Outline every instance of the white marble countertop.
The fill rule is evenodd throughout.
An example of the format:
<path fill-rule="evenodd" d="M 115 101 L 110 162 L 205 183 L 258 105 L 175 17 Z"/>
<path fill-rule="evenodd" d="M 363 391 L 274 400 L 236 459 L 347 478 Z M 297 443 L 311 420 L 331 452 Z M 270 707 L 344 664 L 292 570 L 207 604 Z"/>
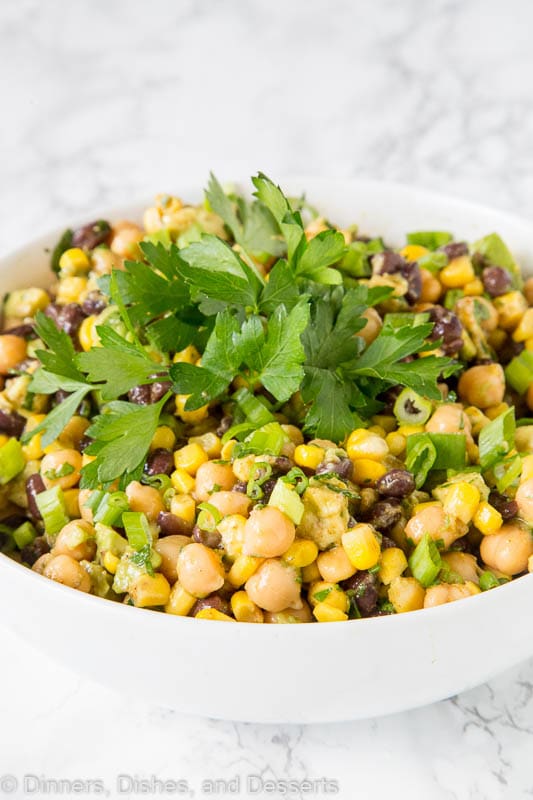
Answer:
<path fill-rule="evenodd" d="M 0 9 L 0 253 L 91 208 L 180 189 L 180 184 L 204 180 L 210 168 L 225 179 L 262 169 L 273 176 L 294 173 L 385 178 L 449 192 L 527 215 L 533 213 L 533 106 L 531 99 L 533 5 L 526 1 L 392 0 L 291 0 L 151 0 L 79 0 L 67 4 L 58 0 L 3 0 Z M 241 777 L 241 797 L 247 774 L 279 779 L 327 778 L 338 781 L 342 800 L 373 800 L 390 796 L 412 800 L 525 798 L 533 794 L 533 778 L 530 767 L 533 730 L 533 661 L 457 698 L 423 709 L 374 721 L 305 727 L 234 724 L 189 718 L 116 695 L 53 664 L 10 635 L 2 634 L 0 666 L 0 795 L 13 787 L 1 777 L 14 775 L 20 782 L 12 797 L 25 797 L 22 775 L 103 780 L 110 797 L 126 796 L 117 775 L 182 779 L 202 798 L 202 779 Z M 248 796 L 282 796 L 257 792 Z"/>

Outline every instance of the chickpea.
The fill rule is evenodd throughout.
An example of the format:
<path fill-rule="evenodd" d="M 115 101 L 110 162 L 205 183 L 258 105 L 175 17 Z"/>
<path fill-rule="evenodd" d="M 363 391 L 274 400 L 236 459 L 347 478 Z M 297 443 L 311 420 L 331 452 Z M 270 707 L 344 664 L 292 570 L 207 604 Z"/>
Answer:
<path fill-rule="evenodd" d="M 177 562 L 179 554 L 183 548 L 191 543 L 191 538 L 180 534 L 176 534 L 163 537 L 155 543 L 154 548 L 161 557 L 162 561 L 159 570 L 167 579 L 172 586 L 178 580 L 177 566 Z"/>
<path fill-rule="evenodd" d="M 210 500 L 211 494 L 218 487 L 217 491 L 221 490 L 230 491 L 236 483 L 236 478 L 230 464 L 222 464 L 211 461 L 207 461 L 199 466 L 196 476 L 195 495 L 199 502 L 205 502 Z"/>
<path fill-rule="evenodd" d="M 180 584 L 190 594 L 198 598 L 202 598 L 220 589 L 224 583 L 224 568 L 214 551 L 202 544 L 194 542 L 185 546 L 179 553 L 177 561 L 177 572 Z"/>
<path fill-rule="evenodd" d="M 7 375 L 9 371 L 26 358 L 27 352 L 27 345 L 25 340 L 21 337 L 10 334 L 0 335 L 0 375 Z"/>
<path fill-rule="evenodd" d="M 111 251 L 110 249 L 103 247 L 97 247 L 92 254 L 92 270 L 98 275 L 102 275 L 111 273 L 112 269 L 117 269 L 122 267 L 122 261 L 119 256 Z"/>
<path fill-rule="evenodd" d="M 59 443 L 66 448 L 70 448 L 77 449 L 78 446 L 90 424 L 89 420 L 78 415 L 74 415 L 67 424 L 59 436 Z"/>
<path fill-rule="evenodd" d="M 45 567 L 42 574 L 46 577 L 69 587 L 85 592 L 89 592 L 91 588 L 91 581 L 90 577 L 77 560 L 66 554 L 60 554 L 52 557 Z"/>
<path fill-rule="evenodd" d="M 73 449 L 63 449 L 54 451 L 44 456 L 41 463 L 40 472 L 47 489 L 57 486 L 64 490 L 74 487 L 79 481 L 82 467 L 82 455 L 77 451 Z M 62 467 L 66 473 L 69 468 L 73 469 L 67 474 L 61 475 Z"/>
<path fill-rule="evenodd" d="M 445 512 L 442 506 L 435 505 L 426 507 L 413 516 L 408 522 L 405 528 L 405 535 L 409 538 L 416 544 L 427 534 L 435 541 L 442 540 L 446 549 L 450 547 L 453 542 L 465 534 L 467 530 L 467 526 L 458 519 Z"/>
<path fill-rule="evenodd" d="M 533 306 L 533 276 L 524 283 L 523 291 L 529 306 Z"/>
<path fill-rule="evenodd" d="M 502 365 L 496 364 L 478 365 L 466 370 L 459 379 L 458 390 L 461 400 L 469 405 L 482 409 L 497 405 L 503 401 L 505 390 L 505 377 Z"/>
<path fill-rule="evenodd" d="M 150 522 L 156 522 L 159 513 L 166 510 L 161 495 L 158 490 L 153 487 L 143 485 L 137 481 L 132 481 L 126 488 L 125 492 L 128 499 L 130 510 L 144 513 Z"/>
<path fill-rule="evenodd" d="M 234 474 L 238 480 L 246 482 L 249 480 L 251 472 L 255 464 L 255 455 L 250 455 L 235 459 L 232 465 L 232 469 Z"/>
<path fill-rule="evenodd" d="M 275 507 L 266 506 L 261 509 L 252 511 L 250 516 L 245 525 L 243 551 L 244 555 L 250 555 L 258 557 L 271 558 L 282 555 L 290 546 L 293 542 L 295 537 L 295 526 L 288 517 Z"/>
<path fill-rule="evenodd" d="M 110 248 L 113 253 L 124 258 L 136 258 L 139 252 L 138 243 L 143 239 L 144 234 L 140 227 L 133 223 L 124 221 L 117 223 L 113 226 L 113 232 L 110 244 Z"/>
<path fill-rule="evenodd" d="M 78 519 L 71 521 L 64 526 L 57 536 L 52 551 L 54 556 L 62 554 L 68 555 L 78 561 L 85 560 L 90 561 L 94 558 L 96 551 L 96 543 L 94 537 L 94 529 L 92 525 L 83 519 Z"/>
<path fill-rule="evenodd" d="M 208 502 L 216 508 L 222 516 L 237 514 L 247 517 L 249 512 L 251 501 L 246 495 L 240 492 L 226 491 L 218 491 L 209 496 Z"/>
<path fill-rule="evenodd" d="M 266 611 L 264 614 L 264 623 L 276 624 L 305 623 L 313 622 L 313 618 L 311 610 L 306 601 L 302 601 L 302 605 L 301 609 L 287 608 L 275 613 Z"/>
<path fill-rule="evenodd" d="M 503 525 L 497 533 L 482 537 L 480 549 L 481 558 L 487 566 L 507 575 L 515 575 L 527 569 L 529 556 L 533 555 L 533 538 L 529 530 L 512 523 Z"/>
<path fill-rule="evenodd" d="M 475 556 L 465 553 L 453 551 L 442 555 L 442 559 L 446 562 L 452 571 L 462 577 L 465 581 L 469 581 L 478 585 L 479 581 L 480 568 L 477 563 Z"/>
<path fill-rule="evenodd" d="M 519 513 L 523 520 L 533 526 L 533 478 L 529 478 L 520 485 L 516 493 L 515 499 L 519 509 Z"/>
<path fill-rule="evenodd" d="M 468 439 L 471 435 L 471 422 L 460 404 L 450 403 L 444 403 L 437 408 L 428 422 L 425 427 L 428 432 L 439 433 L 465 433 Z"/>
<path fill-rule="evenodd" d="M 78 502 L 80 517 L 87 522 L 93 524 L 93 511 L 87 506 L 85 504 L 89 498 L 93 491 L 92 489 L 83 489 L 79 491 L 78 498 Z"/>
<path fill-rule="evenodd" d="M 429 608 L 466 598 L 472 595 L 470 588 L 464 584 L 442 584 L 435 586 L 430 586 L 426 591 L 424 601 L 424 608 Z"/>
<path fill-rule="evenodd" d="M 278 559 L 269 559 L 263 563 L 245 584 L 245 588 L 251 600 L 262 609 L 275 613 L 290 608 L 300 609 L 302 605 L 300 594 L 300 585 L 297 580 L 297 573 L 293 568 L 285 565 Z"/>
<path fill-rule="evenodd" d="M 421 268 L 420 272 L 422 283 L 420 298 L 420 302 L 433 303 L 437 303 L 442 291 L 442 286 L 436 277 L 427 269 Z"/>
<path fill-rule="evenodd" d="M 49 552 L 40 556 L 35 562 L 32 567 L 32 570 L 36 572 L 41 575 L 43 574 L 45 569 L 48 564 L 54 556 Z"/>
<path fill-rule="evenodd" d="M 360 330 L 357 333 L 365 342 L 368 345 L 377 338 L 383 324 L 379 314 L 373 307 L 369 307 L 366 311 L 361 314 L 361 317 L 367 320 L 365 326 Z"/>
<path fill-rule="evenodd" d="M 322 579 L 328 582 L 335 583 L 346 579 L 355 574 L 356 570 L 351 563 L 343 547 L 337 545 L 331 549 L 320 553 L 317 559 L 317 565 Z"/>

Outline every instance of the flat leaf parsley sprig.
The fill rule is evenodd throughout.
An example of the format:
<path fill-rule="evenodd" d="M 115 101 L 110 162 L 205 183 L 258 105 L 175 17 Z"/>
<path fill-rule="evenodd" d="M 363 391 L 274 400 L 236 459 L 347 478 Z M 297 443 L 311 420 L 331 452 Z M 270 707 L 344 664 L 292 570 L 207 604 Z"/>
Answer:
<path fill-rule="evenodd" d="M 433 327 L 425 314 L 403 314 L 405 324 L 385 324 L 370 346 L 357 333 L 365 326 L 364 311 L 388 298 L 390 289 L 350 283 L 339 268 L 348 252 L 342 233 L 330 228 L 307 240 L 300 210 L 262 173 L 252 179 L 256 190 L 252 202 L 226 193 L 212 175 L 205 200 L 222 219 L 234 245 L 208 234 L 182 248 L 152 236 L 140 244 L 143 260 L 126 261 L 124 267 L 99 280 L 113 310 L 96 330 L 101 341 L 87 352 L 76 352 L 70 338 L 42 313 L 37 314 L 36 330 L 46 348 L 37 352 L 41 365 L 33 375 L 29 391 L 52 395 L 60 389 L 70 392 L 24 440 L 40 432 L 44 447 L 58 436 L 86 397 L 99 409 L 86 433 L 91 441 L 85 452 L 95 458 L 83 468 L 81 487 L 93 488 L 119 480 L 122 486 L 141 476 L 150 443 L 172 393 L 189 396 L 184 409 L 193 410 L 217 400 L 229 400 L 236 377 L 251 393 L 265 394 L 274 410 L 298 395 L 304 405 L 303 429 L 310 435 L 341 442 L 355 425 L 360 425 L 381 407 L 379 394 L 399 382 L 432 399 L 440 399 L 437 379 L 451 374 L 457 366 L 449 359 L 430 354 L 409 363 L 405 358 L 437 347 L 427 341 Z M 154 405 L 140 406 L 123 399 L 134 386 L 169 380 L 172 388 Z M 193 343 L 202 354 L 201 364 L 171 363 L 172 354 Z M 265 264 L 271 266 L 265 280 Z"/>

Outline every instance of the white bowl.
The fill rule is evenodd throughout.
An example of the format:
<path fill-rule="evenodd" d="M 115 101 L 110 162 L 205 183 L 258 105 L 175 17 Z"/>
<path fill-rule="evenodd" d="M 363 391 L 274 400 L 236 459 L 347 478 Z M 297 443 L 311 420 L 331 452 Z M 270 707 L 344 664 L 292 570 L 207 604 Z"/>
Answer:
<path fill-rule="evenodd" d="M 377 716 L 433 702 L 479 684 L 533 654 L 533 623 L 526 612 L 533 602 L 533 575 L 528 575 L 495 590 L 437 608 L 400 615 L 334 624 L 280 625 L 227 624 L 172 616 L 117 604 L 67 588 L 42 577 L 6 557 L 0 555 L 0 596 L 1 622 L 51 656 L 98 681 L 152 703 L 190 713 L 219 718 L 257 722 L 300 723 L 336 721 Z M 282 187 L 293 196 L 305 189 L 310 200 L 334 221 L 344 224 L 358 222 L 363 233 L 383 234 L 390 243 L 400 243 L 405 232 L 422 229 L 450 229 L 457 237 L 472 240 L 491 231 L 499 231 L 524 266 L 533 265 L 533 227 L 518 218 L 472 204 L 407 187 L 364 181 L 343 182 L 313 179 L 283 180 Z M 1 261 L 0 276 L 3 291 L 36 283 L 47 285 L 49 256 L 43 251 L 56 243 L 57 232 L 27 246 Z M 96 216 L 113 219 L 140 217 L 140 205 L 108 211 L 99 210 Z M 178 187 L 186 199 L 199 199 L 200 191 Z"/>

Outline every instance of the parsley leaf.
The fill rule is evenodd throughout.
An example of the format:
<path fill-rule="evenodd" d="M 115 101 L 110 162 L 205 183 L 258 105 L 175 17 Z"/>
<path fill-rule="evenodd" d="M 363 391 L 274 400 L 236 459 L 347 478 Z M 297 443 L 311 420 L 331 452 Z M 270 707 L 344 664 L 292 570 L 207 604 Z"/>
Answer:
<path fill-rule="evenodd" d="M 83 382 L 84 378 L 75 365 L 74 359 L 76 354 L 71 338 L 63 331 L 59 329 L 54 322 L 41 311 L 38 311 L 35 318 L 36 322 L 35 328 L 39 337 L 48 347 L 48 351 L 38 350 L 36 354 L 42 365 L 48 372 L 65 377 L 78 382 Z"/>

